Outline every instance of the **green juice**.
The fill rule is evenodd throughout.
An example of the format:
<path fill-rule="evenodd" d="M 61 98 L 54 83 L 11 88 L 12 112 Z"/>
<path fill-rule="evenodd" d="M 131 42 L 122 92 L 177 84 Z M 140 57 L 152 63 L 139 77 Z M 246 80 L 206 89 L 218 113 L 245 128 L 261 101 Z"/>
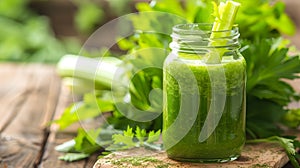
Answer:
<path fill-rule="evenodd" d="M 163 139 L 166 150 L 169 158 L 182 161 L 203 162 L 224 162 L 236 159 L 240 154 L 245 141 L 245 104 L 246 64 L 244 58 L 239 54 L 232 56 L 223 56 L 221 64 L 205 64 L 202 59 L 193 59 L 193 55 L 187 56 L 179 54 L 176 58 L 166 61 L 164 67 L 164 96 L 163 125 L 164 130 Z M 180 110 L 182 110 L 179 116 Z"/>

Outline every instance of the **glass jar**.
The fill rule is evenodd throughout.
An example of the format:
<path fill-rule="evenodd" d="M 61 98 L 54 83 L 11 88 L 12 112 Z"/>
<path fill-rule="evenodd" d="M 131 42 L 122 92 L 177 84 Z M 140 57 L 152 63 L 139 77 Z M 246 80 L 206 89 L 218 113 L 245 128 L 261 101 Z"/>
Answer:
<path fill-rule="evenodd" d="M 238 27 L 235 27 L 231 30 L 212 32 L 212 24 L 185 24 L 174 26 L 172 36 L 173 41 L 169 44 L 172 51 L 166 59 L 164 65 L 163 88 L 163 97 L 164 101 L 163 114 L 163 142 L 169 158 L 180 161 L 199 162 L 225 162 L 234 160 L 238 158 L 245 142 L 245 105 L 246 67 L 246 63 L 243 57 L 239 52 L 240 45 L 238 41 L 239 35 Z M 216 58 L 220 58 L 220 62 L 216 62 Z M 214 57 L 214 61 L 210 60 Z"/>

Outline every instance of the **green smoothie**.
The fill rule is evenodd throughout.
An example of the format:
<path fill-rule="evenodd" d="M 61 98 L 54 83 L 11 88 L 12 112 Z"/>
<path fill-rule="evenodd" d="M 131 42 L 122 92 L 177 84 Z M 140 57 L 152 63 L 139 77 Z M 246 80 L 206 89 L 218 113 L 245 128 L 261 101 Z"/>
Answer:
<path fill-rule="evenodd" d="M 223 56 L 221 64 L 205 64 L 204 58 L 193 59 L 193 54 L 180 56 L 180 53 L 178 57 L 166 61 L 164 67 L 164 109 L 163 114 L 164 120 L 163 125 L 164 129 L 163 140 L 169 157 L 176 160 L 198 162 L 223 162 L 236 159 L 240 154 L 245 141 L 245 83 L 246 75 L 245 71 L 246 65 L 244 58 L 240 54 Z M 181 108 L 182 115 L 179 114 Z"/>

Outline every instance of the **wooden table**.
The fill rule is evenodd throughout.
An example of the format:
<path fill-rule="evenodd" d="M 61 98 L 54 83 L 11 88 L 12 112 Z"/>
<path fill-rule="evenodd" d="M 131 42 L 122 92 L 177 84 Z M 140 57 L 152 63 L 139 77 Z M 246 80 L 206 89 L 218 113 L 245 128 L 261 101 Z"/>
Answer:
<path fill-rule="evenodd" d="M 13 64 L 0 64 L 0 152 L 0 168 L 30 167 L 61 168 L 59 167 L 78 168 L 92 168 L 97 159 L 97 155 L 81 161 L 70 163 L 58 160 L 58 158 L 61 154 L 54 150 L 55 146 L 73 138 L 75 135 L 76 129 L 67 130 L 63 132 L 57 132 L 57 128 L 53 125 L 49 127 L 48 125 L 49 121 L 58 118 L 66 107 L 71 103 L 72 99 L 71 95 L 68 90 L 61 86 L 61 82 L 55 71 L 55 67 L 51 66 L 35 64 L 21 64 L 17 65 Z M 287 158 L 283 157 L 283 162 L 287 163 Z"/>
<path fill-rule="evenodd" d="M 70 103 L 71 97 L 69 93 L 66 93 L 66 89 L 62 88 L 60 79 L 56 74 L 54 66 L 41 65 L 37 64 L 21 64 L 17 65 L 13 64 L 0 64 L 0 151 L 0 168 L 31 167 L 60 168 L 60 167 L 77 168 L 91 168 L 96 161 L 96 155 L 88 159 L 72 163 L 68 163 L 57 159 L 62 154 L 55 151 L 54 147 L 63 142 L 71 139 L 75 136 L 75 132 L 71 131 L 66 132 L 56 133 L 56 128 L 47 126 L 50 121 L 58 117 L 66 106 Z"/>

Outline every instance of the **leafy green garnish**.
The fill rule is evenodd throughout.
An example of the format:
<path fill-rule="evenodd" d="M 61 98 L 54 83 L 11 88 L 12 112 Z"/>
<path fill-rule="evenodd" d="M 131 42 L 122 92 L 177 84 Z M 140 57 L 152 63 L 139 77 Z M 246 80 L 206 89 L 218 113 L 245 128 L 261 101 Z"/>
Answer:
<path fill-rule="evenodd" d="M 66 153 L 68 154 L 59 157 L 60 160 L 62 160 L 66 161 L 71 162 L 79 160 L 84 159 L 90 156 L 89 154 L 79 153 Z"/>
<path fill-rule="evenodd" d="M 61 56 L 69 52 L 77 52 L 80 47 L 79 43 L 73 39 L 65 42 L 69 43 L 67 44 L 63 41 L 57 39 L 51 29 L 48 18 L 44 16 L 39 15 L 29 7 L 30 0 L 0 0 L 0 25 L 2 25 L 0 28 L 0 61 L 27 62 L 38 62 L 55 63 L 59 60 Z"/>
<path fill-rule="evenodd" d="M 61 152 L 65 152 L 66 154 L 58 158 L 61 160 L 73 162 L 72 161 L 80 160 L 88 157 L 93 153 L 103 148 L 99 145 L 97 140 L 101 129 L 93 130 L 91 130 L 87 132 L 82 129 L 80 129 L 79 128 L 77 137 L 73 140 L 68 141 L 62 144 L 55 147 L 56 150 Z"/>
<path fill-rule="evenodd" d="M 141 128 L 137 127 L 134 134 L 133 129 L 128 126 L 127 130 L 123 131 L 123 134 L 116 134 L 112 136 L 113 140 L 113 144 L 106 148 L 106 150 L 112 151 L 116 151 L 120 150 L 129 149 L 136 147 L 145 147 L 156 150 L 161 150 L 161 144 L 155 144 L 153 143 L 159 140 L 161 131 L 159 130 L 155 132 L 153 131 L 149 132 L 148 137 L 145 129 L 139 129 Z"/>
<path fill-rule="evenodd" d="M 76 138 L 73 140 L 75 140 L 75 144 L 74 147 L 76 151 L 88 154 L 90 154 L 102 148 L 101 147 L 98 143 L 97 140 L 101 130 L 99 127 L 97 130 L 90 130 L 86 132 L 85 130 L 81 129 L 78 130 L 78 134 Z"/>
<path fill-rule="evenodd" d="M 294 79 L 299 77 L 295 74 L 300 72 L 299 65 L 299 56 L 293 56 L 295 57 L 288 56 L 288 48 L 280 48 L 276 42 L 275 44 L 273 39 L 263 39 L 261 40 L 256 40 L 250 44 L 249 42 L 243 42 L 248 48 L 242 51 L 242 53 L 246 60 L 248 68 L 247 69 L 248 77 L 247 86 L 247 90 L 251 95 L 251 91 L 258 88 L 258 85 L 263 90 L 273 90 L 273 93 L 277 93 L 278 95 L 273 97 L 278 97 L 277 99 L 281 99 L 279 95 L 284 95 L 291 94 L 293 90 L 287 86 L 283 86 L 286 89 L 282 89 L 283 82 L 279 79 L 283 78 L 288 79 Z M 281 101 L 274 98 L 273 101 L 278 101 L 278 103 L 286 105 L 290 100 L 284 99 L 282 103 Z M 268 98 L 267 92 L 265 95 L 261 95 L 260 99 L 261 98 Z"/>
<path fill-rule="evenodd" d="M 300 64 L 299 56 L 288 56 L 288 48 L 279 47 L 279 43 L 272 39 L 261 39 L 253 42 L 247 41 L 243 41 L 244 48 L 242 48 L 242 53 L 247 63 L 247 131 L 254 137 L 266 137 L 280 134 L 280 130 L 276 125 L 276 123 L 280 122 L 287 111 L 285 108 L 292 100 L 296 100 L 298 97 L 295 93 L 294 89 L 288 84 L 281 79 L 290 79 L 299 78 L 296 74 L 300 72 L 299 68 Z M 254 107 L 260 107 L 258 109 Z"/>
<path fill-rule="evenodd" d="M 152 143 L 156 141 L 160 138 L 160 131 L 155 131 L 157 132 L 153 131 L 150 131 L 148 137 L 147 141 L 145 142 Z"/>
<path fill-rule="evenodd" d="M 284 116 L 283 119 L 283 123 L 284 123 L 290 127 L 295 128 L 299 127 L 300 125 L 300 109 L 291 109 L 293 110 L 289 110 Z"/>
<path fill-rule="evenodd" d="M 81 1 L 77 0 L 75 1 L 74 1 L 78 7 L 78 10 L 75 15 L 75 23 L 77 27 L 79 30 L 80 31 L 84 33 L 90 33 L 96 26 L 100 22 L 104 19 L 104 12 L 101 8 L 97 7 L 97 4 L 93 3 L 94 2 L 88 0 L 86 1 Z"/>
<path fill-rule="evenodd" d="M 276 1 L 273 5 L 270 5 L 271 2 L 267 0 L 250 0 L 252 1 L 236 0 L 242 4 L 241 9 L 237 18 L 237 23 L 239 24 L 239 28 L 241 33 L 241 37 L 253 40 L 258 37 L 264 38 L 277 37 L 281 34 L 294 35 L 296 28 L 292 20 L 288 16 L 285 12 L 285 6 L 284 2 L 280 1 Z"/>
<path fill-rule="evenodd" d="M 110 126 L 104 128 L 98 128 L 100 129 L 86 131 L 82 129 L 78 129 L 78 135 L 72 140 L 68 141 L 63 144 L 56 146 L 56 150 L 61 152 L 65 152 L 67 154 L 58 158 L 66 161 L 73 161 L 82 159 L 87 157 L 97 151 L 104 151 L 103 149 L 104 147 L 107 152 L 129 149 L 136 147 L 143 147 L 154 150 L 162 150 L 162 145 L 156 142 L 159 140 L 161 131 L 151 131 L 147 134 L 146 130 L 141 128 L 137 126 L 134 133 L 132 128 L 128 126 L 126 131 L 117 130 Z"/>
<path fill-rule="evenodd" d="M 63 114 L 59 119 L 54 121 L 54 123 L 58 124 L 60 127 L 60 129 L 63 129 L 76 122 L 99 116 L 101 113 L 113 111 L 115 108 L 113 103 L 112 100 L 100 99 L 96 98 L 94 94 L 95 93 L 85 94 L 83 102 L 81 102 L 75 103 L 66 109 L 65 110 Z"/>
<path fill-rule="evenodd" d="M 295 137 L 291 139 L 292 138 L 287 138 L 275 136 L 274 136 L 262 139 L 247 140 L 247 143 L 252 143 L 269 142 L 274 142 L 280 144 L 285 150 L 292 164 L 295 168 L 300 168 L 299 164 L 296 157 L 296 147 L 300 147 L 299 146 L 299 141 L 295 140 Z M 294 145 L 297 143 L 298 145 Z"/>
<path fill-rule="evenodd" d="M 74 161 L 82 159 L 87 157 L 97 151 L 103 151 L 103 148 L 108 146 L 112 144 L 113 143 L 112 136 L 112 135 L 116 134 L 120 134 L 123 132 L 122 131 L 114 129 L 111 127 L 107 127 L 105 128 L 99 128 L 95 130 L 91 130 L 87 131 L 80 129 L 79 128 L 77 136 L 73 139 L 55 147 L 56 150 L 62 152 L 67 153 L 65 154 L 67 155 L 59 157 L 62 159 L 67 161 L 71 160 L 69 159 L 72 155 L 72 161 Z"/>
<path fill-rule="evenodd" d="M 129 149 L 135 147 L 136 144 L 135 144 L 133 140 L 134 134 L 132 131 L 132 128 L 128 127 L 126 131 L 123 132 L 123 136 L 122 134 L 116 134 L 112 136 L 114 143 L 114 144 L 118 144 L 123 147 L 120 147 L 120 149 Z M 110 150 L 115 149 L 111 146 L 106 149 Z M 116 150 L 118 150 L 117 148 Z"/>
<path fill-rule="evenodd" d="M 136 137 L 139 141 L 142 145 L 144 141 L 147 134 L 145 129 L 140 129 L 138 126 L 136 129 Z M 149 135 L 150 137 L 150 132 Z"/>

